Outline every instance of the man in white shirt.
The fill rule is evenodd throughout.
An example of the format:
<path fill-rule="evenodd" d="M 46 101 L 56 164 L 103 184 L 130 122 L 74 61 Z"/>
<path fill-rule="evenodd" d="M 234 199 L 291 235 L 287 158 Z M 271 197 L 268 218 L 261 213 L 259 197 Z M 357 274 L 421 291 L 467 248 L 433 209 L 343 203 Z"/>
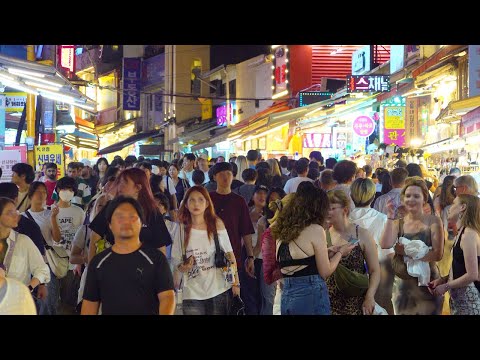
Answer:
<path fill-rule="evenodd" d="M 210 180 L 208 173 L 209 169 L 207 160 L 205 158 L 199 157 L 197 160 L 198 169 L 204 172 L 205 177 L 204 184 L 208 183 Z"/>
<path fill-rule="evenodd" d="M 76 232 L 80 226 L 84 223 L 85 217 L 84 211 L 79 206 L 72 206 L 71 202 L 77 190 L 76 180 L 71 177 L 63 177 L 57 181 L 56 191 L 59 195 L 60 199 L 58 203 L 58 214 L 56 217 L 56 221 L 52 221 L 52 237 L 54 241 L 54 247 L 58 254 L 62 256 L 67 255 L 70 257 L 71 253 L 72 245 Z M 59 314 L 75 314 L 76 300 L 71 294 L 76 291 L 71 290 L 75 283 L 74 280 L 75 275 L 73 271 L 76 265 L 70 264 L 69 270 L 66 276 L 60 280 L 60 295 L 61 301 Z M 57 238 L 61 239 L 57 243 Z"/>
<path fill-rule="evenodd" d="M 298 176 L 290 179 L 287 181 L 284 187 L 285 194 L 294 193 L 297 191 L 298 186 L 301 182 L 308 181 L 313 183 L 315 182 L 311 179 L 307 177 L 308 169 L 308 161 L 304 160 L 305 159 L 301 159 L 296 162 L 295 167 Z"/>
<path fill-rule="evenodd" d="M 192 177 L 195 165 L 196 158 L 194 154 L 193 153 L 189 153 L 184 155 L 182 169 L 179 174 L 179 178 L 188 180 L 190 185 L 191 186 L 195 186 L 194 181 L 193 183 Z"/>

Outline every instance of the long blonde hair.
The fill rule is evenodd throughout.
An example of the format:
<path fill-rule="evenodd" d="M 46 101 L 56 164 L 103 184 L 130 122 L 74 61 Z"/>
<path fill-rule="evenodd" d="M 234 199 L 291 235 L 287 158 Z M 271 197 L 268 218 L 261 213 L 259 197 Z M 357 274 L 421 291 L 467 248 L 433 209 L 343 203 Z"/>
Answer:
<path fill-rule="evenodd" d="M 243 182 L 242 175 L 243 171 L 248 168 L 248 165 L 246 157 L 242 155 L 240 155 L 236 158 L 235 163 L 237 166 L 237 175 L 234 177 L 238 180 Z"/>
<path fill-rule="evenodd" d="M 277 159 L 271 158 L 266 160 L 270 167 L 270 173 L 272 176 L 276 176 L 276 175 L 280 176 L 282 175 L 280 169 Z"/>
<path fill-rule="evenodd" d="M 465 204 L 466 208 L 465 212 L 461 219 L 462 226 L 471 228 L 477 232 L 480 236 L 480 200 L 477 196 L 468 194 L 462 194 L 457 196 L 461 204 Z"/>

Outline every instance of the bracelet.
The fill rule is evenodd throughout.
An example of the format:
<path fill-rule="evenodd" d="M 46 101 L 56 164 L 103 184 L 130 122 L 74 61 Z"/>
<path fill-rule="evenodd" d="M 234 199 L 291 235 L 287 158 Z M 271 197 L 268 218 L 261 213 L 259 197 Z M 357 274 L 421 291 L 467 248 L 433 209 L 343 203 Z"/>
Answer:
<path fill-rule="evenodd" d="M 395 221 L 397 219 L 388 217 L 386 218 L 389 220 Z"/>
<path fill-rule="evenodd" d="M 232 286 L 239 287 L 240 287 L 240 284 L 232 284 Z"/>

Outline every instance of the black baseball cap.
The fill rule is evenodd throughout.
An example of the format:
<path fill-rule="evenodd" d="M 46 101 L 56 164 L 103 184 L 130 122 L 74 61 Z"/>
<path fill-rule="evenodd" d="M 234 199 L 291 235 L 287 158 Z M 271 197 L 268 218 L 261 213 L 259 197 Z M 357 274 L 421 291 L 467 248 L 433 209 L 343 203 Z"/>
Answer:
<path fill-rule="evenodd" d="M 212 169 L 213 175 L 215 175 L 220 172 L 225 171 L 231 171 L 233 175 L 233 170 L 231 164 L 228 162 L 223 162 L 219 163 L 216 163 L 213 167 L 213 171 Z"/>

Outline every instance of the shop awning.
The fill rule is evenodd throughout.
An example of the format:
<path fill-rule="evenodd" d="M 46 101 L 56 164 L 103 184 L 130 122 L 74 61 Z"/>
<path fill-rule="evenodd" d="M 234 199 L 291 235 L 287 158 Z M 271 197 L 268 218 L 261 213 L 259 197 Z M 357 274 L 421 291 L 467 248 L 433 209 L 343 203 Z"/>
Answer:
<path fill-rule="evenodd" d="M 472 97 L 466 99 L 454 101 L 450 102 L 447 107 L 442 110 L 435 120 L 435 121 L 440 122 L 446 122 L 446 123 L 454 121 L 460 121 L 461 117 L 471 111 L 480 106 L 480 95 Z"/>
<path fill-rule="evenodd" d="M 228 136 L 229 137 L 231 132 L 229 128 L 224 128 L 224 130 L 220 133 L 207 141 L 195 145 L 190 149 L 193 151 L 197 151 L 205 148 L 214 146 L 215 145 L 220 142 L 226 141 Z"/>
<path fill-rule="evenodd" d="M 93 134 L 81 131 L 77 129 L 72 133 L 66 134 L 61 137 L 61 141 L 66 145 L 71 147 L 82 148 L 93 150 L 98 150 L 99 144 L 99 140 L 97 136 Z"/>
<path fill-rule="evenodd" d="M 144 132 L 133 135 L 128 138 L 121 141 L 115 144 L 99 150 L 97 154 L 102 155 L 122 150 L 125 147 L 130 145 L 140 140 L 148 138 L 154 138 L 163 135 L 159 130 L 151 130 L 153 131 Z"/>
<path fill-rule="evenodd" d="M 229 138 L 232 139 L 247 132 L 250 132 L 255 129 L 262 128 L 268 124 L 269 118 L 271 114 L 287 111 L 291 108 L 288 104 L 288 101 L 285 100 L 273 105 L 266 109 L 244 120 L 232 127 L 230 133 Z"/>
<path fill-rule="evenodd" d="M 70 104 L 92 113 L 96 113 L 96 102 L 83 94 L 66 78 L 52 66 L 41 64 L 37 62 L 24 60 L 3 55 L 0 55 L 0 83 L 13 89 L 25 92 L 61 102 Z"/>
<path fill-rule="evenodd" d="M 429 69 L 435 66 L 438 66 L 443 63 L 449 60 L 453 56 L 457 53 L 464 49 L 468 48 L 468 46 L 462 45 L 450 45 L 443 47 L 430 57 L 421 65 L 412 71 L 412 77 L 417 78 L 421 74 L 425 72 Z"/>

